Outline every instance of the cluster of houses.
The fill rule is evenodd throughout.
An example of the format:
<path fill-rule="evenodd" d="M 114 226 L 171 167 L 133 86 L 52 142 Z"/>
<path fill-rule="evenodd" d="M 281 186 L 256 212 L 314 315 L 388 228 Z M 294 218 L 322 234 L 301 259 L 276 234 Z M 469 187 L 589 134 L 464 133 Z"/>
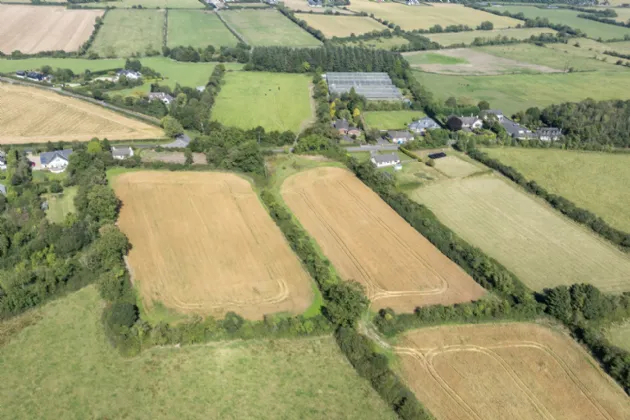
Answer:
<path fill-rule="evenodd" d="M 33 166 L 33 170 L 46 170 L 55 173 L 60 173 L 65 171 L 69 164 L 70 155 L 73 153 L 72 149 L 65 149 L 61 150 L 41 152 L 37 158 L 28 152 L 27 155 Z M 121 147 L 112 146 L 111 149 L 112 158 L 119 160 L 126 159 L 134 156 L 134 152 L 132 148 L 127 146 Z M 0 162 L 4 162 L 4 169 L 6 169 L 6 162 L 3 155 Z"/>

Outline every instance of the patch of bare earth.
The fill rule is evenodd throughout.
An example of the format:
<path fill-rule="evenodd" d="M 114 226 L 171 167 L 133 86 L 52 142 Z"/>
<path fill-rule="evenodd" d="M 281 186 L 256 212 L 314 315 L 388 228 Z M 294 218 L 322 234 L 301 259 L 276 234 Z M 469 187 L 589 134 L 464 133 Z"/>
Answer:
<path fill-rule="evenodd" d="M 142 162 L 160 162 L 181 164 L 185 164 L 185 156 L 184 152 L 159 152 L 151 150 L 146 150 L 141 153 L 141 158 Z M 204 153 L 192 153 L 193 160 L 193 164 L 207 164 L 207 160 Z"/>

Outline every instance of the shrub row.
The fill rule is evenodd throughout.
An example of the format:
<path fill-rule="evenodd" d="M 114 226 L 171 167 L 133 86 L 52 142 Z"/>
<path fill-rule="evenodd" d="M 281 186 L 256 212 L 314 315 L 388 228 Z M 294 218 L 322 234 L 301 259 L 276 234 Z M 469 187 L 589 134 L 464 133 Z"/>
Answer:
<path fill-rule="evenodd" d="M 399 147 L 399 150 L 406 155 L 418 161 L 418 162 L 422 162 L 422 158 L 414 153 L 408 150 L 403 147 Z"/>

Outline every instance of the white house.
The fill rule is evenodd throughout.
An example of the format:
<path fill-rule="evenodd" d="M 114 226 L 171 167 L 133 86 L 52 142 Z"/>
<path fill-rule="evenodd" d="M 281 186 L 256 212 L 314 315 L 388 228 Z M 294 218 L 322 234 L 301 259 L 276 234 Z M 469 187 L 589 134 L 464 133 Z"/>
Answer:
<path fill-rule="evenodd" d="M 149 101 L 158 100 L 162 101 L 165 105 L 170 105 L 170 104 L 174 99 L 172 96 L 166 93 L 162 92 L 152 92 L 147 95 Z"/>
<path fill-rule="evenodd" d="M 47 169 L 54 173 L 59 173 L 65 171 L 69 163 L 69 157 L 72 153 L 72 149 L 66 149 L 62 150 L 48 152 L 44 152 L 40 154 L 40 161 L 42 169 Z"/>
<path fill-rule="evenodd" d="M 132 148 L 130 147 L 112 147 L 111 149 L 112 157 L 115 159 L 121 160 L 132 157 L 134 156 L 134 152 Z"/>
<path fill-rule="evenodd" d="M 413 138 L 414 138 L 412 134 L 406 131 L 388 131 L 388 133 L 387 134 L 392 143 L 399 144 L 403 144 L 409 141 L 413 140 Z"/>
<path fill-rule="evenodd" d="M 383 167 L 400 165 L 400 157 L 395 153 L 390 154 L 376 155 L 371 157 L 371 162 L 379 168 Z"/>
<path fill-rule="evenodd" d="M 117 73 L 117 81 L 120 76 L 124 76 L 129 80 L 137 80 L 141 78 L 142 74 L 139 72 L 134 71 L 130 70 L 126 70 L 122 69 L 124 70 L 119 70 Z"/>
<path fill-rule="evenodd" d="M 555 141 L 559 140 L 562 135 L 561 129 L 553 127 L 543 127 L 536 130 L 535 134 L 538 139 L 542 141 Z"/>

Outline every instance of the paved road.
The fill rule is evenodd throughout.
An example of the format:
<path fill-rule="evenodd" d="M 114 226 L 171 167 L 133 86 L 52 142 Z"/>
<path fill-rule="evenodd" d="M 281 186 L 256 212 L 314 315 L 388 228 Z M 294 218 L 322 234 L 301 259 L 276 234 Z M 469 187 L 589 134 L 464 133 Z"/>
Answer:
<path fill-rule="evenodd" d="M 394 151 L 399 149 L 399 145 L 395 144 L 389 144 L 385 145 L 373 145 L 355 146 L 345 148 L 349 152 L 353 152 L 376 151 Z"/>

